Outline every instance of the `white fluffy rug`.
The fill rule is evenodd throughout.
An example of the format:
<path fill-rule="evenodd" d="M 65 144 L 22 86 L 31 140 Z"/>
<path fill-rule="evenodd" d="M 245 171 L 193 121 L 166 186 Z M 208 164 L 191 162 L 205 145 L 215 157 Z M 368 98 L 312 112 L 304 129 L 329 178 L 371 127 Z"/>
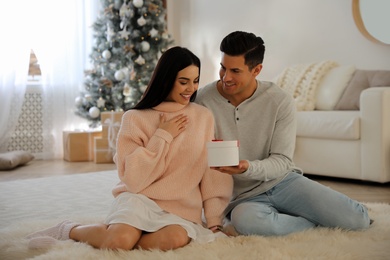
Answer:
<path fill-rule="evenodd" d="M 368 230 L 356 232 L 322 228 L 318 228 L 282 237 L 262 237 L 258 236 L 221 238 L 209 244 L 197 244 L 193 243 L 183 248 L 167 252 L 134 250 L 130 251 L 115 251 L 95 249 L 85 244 L 68 241 L 61 242 L 47 250 L 29 250 L 27 246 L 28 241 L 24 237 L 30 233 L 53 225 L 65 219 L 69 219 L 83 223 L 93 223 L 103 221 L 112 198 L 111 191 L 112 186 L 118 181 L 115 171 L 94 173 L 7 182 L 0 183 L 0 259 L 4 260 L 31 259 L 146 259 L 160 260 L 205 259 L 209 260 L 218 259 L 312 259 L 390 259 L 390 205 L 377 203 L 365 203 L 370 211 L 370 215 L 375 221 Z"/>

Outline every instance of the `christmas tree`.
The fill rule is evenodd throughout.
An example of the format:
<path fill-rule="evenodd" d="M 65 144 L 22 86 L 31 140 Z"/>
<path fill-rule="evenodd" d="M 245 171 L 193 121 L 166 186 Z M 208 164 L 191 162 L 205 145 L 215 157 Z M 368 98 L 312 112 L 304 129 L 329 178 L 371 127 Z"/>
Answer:
<path fill-rule="evenodd" d="M 95 42 L 90 57 L 94 68 L 85 71 L 85 89 L 75 100 L 77 109 L 76 113 L 90 121 L 92 127 L 100 124 L 100 113 L 106 111 L 125 111 L 133 107 L 140 99 L 146 88 L 159 57 L 173 42 L 167 31 L 166 18 L 166 11 L 162 0 L 102 0 L 103 9 L 93 25 Z"/>

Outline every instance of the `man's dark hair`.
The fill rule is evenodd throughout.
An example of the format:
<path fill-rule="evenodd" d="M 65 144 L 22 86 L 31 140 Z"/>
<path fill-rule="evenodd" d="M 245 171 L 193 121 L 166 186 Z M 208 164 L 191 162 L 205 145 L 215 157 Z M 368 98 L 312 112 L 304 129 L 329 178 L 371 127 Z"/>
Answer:
<path fill-rule="evenodd" d="M 232 56 L 237 56 L 244 55 L 245 63 L 251 71 L 257 64 L 262 64 L 264 57 L 265 49 L 264 42 L 262 38 L 251 33 L 240 31 L 236 31 L 227 35 L 222 41 L 220 45 L 220 50 L 226 54 Z"/>

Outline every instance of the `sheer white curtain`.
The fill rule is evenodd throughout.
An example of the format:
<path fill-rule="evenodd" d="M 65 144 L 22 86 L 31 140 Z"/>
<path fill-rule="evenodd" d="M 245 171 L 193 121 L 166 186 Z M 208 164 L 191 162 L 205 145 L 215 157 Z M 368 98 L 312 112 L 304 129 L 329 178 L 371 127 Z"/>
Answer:
<path fill-rule="evenodd" d="M 14 19 L 15 12 L 13 13 L 9 10 L 16 10 L 19 5 L 15 2 L 12 3 L 1 4 L 0 13 L 0 31 L 1 35 L 0 48 L 2 54 L 0 60 L 0 145 L 0 152 L 5 152 L 7 149 L 9 139 L 11 134 L 15 128 L 23 103 L 25 93 L 30 51 L 27 44 L 24 40 L 25 35 L 21 33 L 22 27 L 15 27 L 11 24 Z M 25 17 L 29 14 L 26 9 L 23 9 L 18 12 L 20 17 Z"/>
<path fill-rule="evenodd" d="M 50 158 L 61 158 L 63 149 L 62 144 L 62 130 L 76 128 L 82 124 L 87 125 L 85 121 L 74 114 L 75 108 L 74 100 L 81 90 L 84 76 L 83 72 L 88 66 L 88 55 L 91 50 L 91 26 L 98 12 L 99 4 L 97 0 L 20 0 L 13 3 L 2 3 L 1 11 L 11 13 L 6 20 L 2 19 L 1 23 L 9 24 L 11 34 L 7 38 L 14 42 L 16 36 L 18 42 L 23 42 L 22 46 L 10 44 L 6 52 L 11 53 L 14 57 L 25 52 L 25 48 L 34 50 L 39 62 L 41 69 L 44 106 L 43 116 L 44 134 L 44 152 L 36 157 L 45 159 Z M 7 96 L 7 100 L 13 100 L 13 97 L 24 95 L 25 81 L 21 85 L 11 84 L 12 78 L 9 85 L 5 85 L 4 92 Z M 18 75 L 23 69 L 7 71 L 6 75 L 1 71 L 2 78 L 9 79 L 13 74 Z M 17 106 L 13 104 L 4 104 L 4 107 L 12 110 Z M 25 63 L 24 59 L 17 57 L 18 67 Z M 17 87 L 18 91 L 7 92 Z M 3 84 L 2 86 L 1 98 L 3 99 Z M 17 104 L 19 111 L 22 104 Z M 1 123 L 5 121 L 2 114 Z M 23 72 L 27 75 L 26 67 Z M 2 113 L 6 110 L 1 109 Z M 2 34 L 2 42 L 4 37 Z"/>

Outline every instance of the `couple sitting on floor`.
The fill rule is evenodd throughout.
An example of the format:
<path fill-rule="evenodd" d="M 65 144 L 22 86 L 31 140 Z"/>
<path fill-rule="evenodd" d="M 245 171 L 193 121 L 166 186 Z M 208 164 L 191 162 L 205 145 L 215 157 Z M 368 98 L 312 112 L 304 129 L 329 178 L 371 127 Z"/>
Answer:
<path fill-rule="evenodd" d="M 261 71 L 265 50 L 263 39 L 251 33 L 237 31 L 225 36 L 220 45 L 221 57 L 219 79 L 198 90 L 201 64 L 199 58 L 186 48 L 173 47 L 164 52 L 158 62 L 148 86 L 141 100 L 135 107 L 124 113 L 117 140 L 117 151 L 114 158 L 118 171 L 120 182 L 113 190 L 114 200 L 110 212 L 102 224 L 83 225 L 70 221 L 64 221 L 55 226 L 28 236 L 30 248 L 42 248 L 52 245 L 58 241 L 70 239 L 88 244 L 96 248 L 122 249 L 129 250 L 138 248 L 168 250 L 186 246 L 190 241 L 209 242 L 218 237 L 224 237 L 223 220 L 227 217 L 239 235 L 255 234 L 264 236 L 283 235 L 319 226 L 355 230 L 368 228 L 370 224 L 367 208 L 360 203 L 303 176 L 302 171 L 294 166 L 292 159 L 296 135 L 296 110 L 293 97 L 273 83 L 256 80 Z M 215 139 L 240 141 L 240 160 L 238 166 L 208 167 L 206 142 Z M 207 224 L 202 224 L 202 209 Z"/>

